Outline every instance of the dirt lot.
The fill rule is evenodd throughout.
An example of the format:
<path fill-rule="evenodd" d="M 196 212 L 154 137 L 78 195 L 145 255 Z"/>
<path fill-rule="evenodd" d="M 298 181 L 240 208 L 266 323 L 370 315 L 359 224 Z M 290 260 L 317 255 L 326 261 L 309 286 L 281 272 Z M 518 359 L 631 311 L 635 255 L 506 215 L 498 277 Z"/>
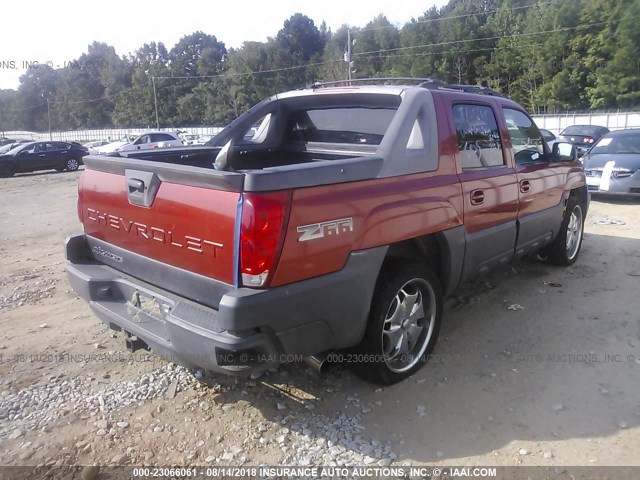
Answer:
<path fill-rule="evenodd" d="M 112 334 L 69 289 L 63 270 L 65 236 L 81 230 L 75 212 L 77 174 L 47 172 L 0 180 L 0 454 L 1 465 L 70 464 L 174 464 L 247 465 L 268 464 L 471 465 L 640 465 L 640 315 L 640 203 L 615 200 L 593 200 L 580 259 L 572 268 L 560 269 L 532 260 L 521 261 L 463 289 L 447 313 L 433 361 L 415 377 L 384 390 L 359 380 L 345 367 L 337 364 L 322 378 L 303 365 L 289 365 L 255 379 L 216 378 L 208 389 L 194 382 L 187 373 L 151 355 L 127 354 L 122 334 Z M 516 303 L 524 309 L 508 309 Z"/>

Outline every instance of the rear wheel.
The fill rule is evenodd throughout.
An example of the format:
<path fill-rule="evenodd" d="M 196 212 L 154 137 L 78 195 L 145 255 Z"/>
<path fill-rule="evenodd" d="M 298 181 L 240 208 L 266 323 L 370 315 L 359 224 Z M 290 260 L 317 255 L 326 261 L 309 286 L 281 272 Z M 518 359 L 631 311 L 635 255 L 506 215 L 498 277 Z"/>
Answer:
<path fill-rule="evenodd" d="M 71 158 L 66 161 L 65 168 L 67 171 L 72 172 L 78 170 L 79 166 L 79 162 L 77 159 Z"/>
<path fill-rule="evenodd" d="M 12 163 L 8 162 L 3 162 L 1 163 L 0 164 L 0 177 L 4 178 L 13 177 L 15 174 L 15 167 Z"/>
<path fill-rule="evenodd" d="M 414 263 L 401 263 L 388 268 L 382 273 L 375 290 L 368 324 L 363 340 L 357 348 L 358 363 L 353 365 L 357 374 L 366 380 L 381 384 L 390 385 L 405 379 L 420 369 L 426 363 L 428 354 L 432 351 L 437 339 L 442 315 L 442 289 L 436 276 L 427 266 Z"/>
<path fill-rule="evenodd" d="M 565 213 L 561 226 L 560 231 L 554 242 L 547 247 L 544 253 L 548 256 L 548 260 L 552 263 L 563 266 L 568 266 L 573 264 L 577 259 L 582 244 L 584 225 L 584 210 L 581 204 L 574 198 L 570 198 Z"/>

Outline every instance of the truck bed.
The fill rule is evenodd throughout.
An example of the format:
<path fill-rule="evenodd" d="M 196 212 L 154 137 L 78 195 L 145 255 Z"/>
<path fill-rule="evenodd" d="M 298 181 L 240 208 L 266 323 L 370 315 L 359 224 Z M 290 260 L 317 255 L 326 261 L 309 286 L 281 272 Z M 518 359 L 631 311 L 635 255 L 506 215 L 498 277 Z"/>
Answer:
<path fill-rule="evenodd" d="M 261 170 L 278 167 L 328 161 L 355 159 L 374 155 L 376 151 L 375 146 L 367 146 L 318 143 L 293 143 L 280 148 L 254 148 L 250 146 L 237 146 L 233 155 L 232 170 L 238 171 L 253 170 Z M 216 157 L 221 147 L 193 146 L 186 147 L 147 150 L 120 153 L 120 157 L 133 159 L 192 166 L 213 169 Z"/>

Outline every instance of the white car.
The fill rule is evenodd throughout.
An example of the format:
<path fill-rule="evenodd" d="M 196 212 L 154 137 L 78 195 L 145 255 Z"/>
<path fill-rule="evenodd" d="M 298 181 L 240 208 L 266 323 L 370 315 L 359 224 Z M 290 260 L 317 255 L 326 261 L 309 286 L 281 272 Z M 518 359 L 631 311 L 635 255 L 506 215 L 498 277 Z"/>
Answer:
<path fill-rule="evenodd" d="M 89 154 L 97 154 L 99 148 L 105 146 L 109 144 L 109 142 L 105 141 L 92 141 L 94 142 L 85 143 L 83 146 L 87 148 L 89 152 Z"/>
<path fill-rule="evenodd" d="M 122 141 L 118 141 L 112 142 L 97 148 L 95 150 L 97 154 L 107 154 L 112 153 L 116 151 L 120 148 L 130 143 L 130 141 Z"/>
<path fill-rule="evenodd" d="M 195 145 L 203 145 L 205 144 L 215 136 L 216 135 L 212 135 L 207 134 L 203 135 L 199 135 L 197 140 L 192 143 Z"/>
<path fill-rule="evenodd" d="M 133 151 L 145 149 L 162 148 L 169 147 L 182 146 L 183 143 L 177 132 L 161 132 L 153 131 L 151 132 L 146 132 L 142 134 L 133 141 L 120 147 L 115 151 L 122 152 Z"/>
<path fill-rule="evenodd" d="M 196 144 L 198 143 L 199 135 L 195 134 L 182 133 L 180 136 L 183 141 L 184 145 L 191 145 Z"/>

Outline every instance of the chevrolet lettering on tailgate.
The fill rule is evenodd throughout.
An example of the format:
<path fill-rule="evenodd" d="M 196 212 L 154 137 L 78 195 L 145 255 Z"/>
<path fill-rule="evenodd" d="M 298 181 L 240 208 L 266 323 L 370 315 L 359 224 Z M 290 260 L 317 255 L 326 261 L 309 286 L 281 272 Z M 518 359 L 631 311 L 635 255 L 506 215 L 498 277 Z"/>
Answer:
<path fill-rule="evenodd" d="M 201 254 L 206 253 L 216 257 L 218 249 L 222 249 L 224 244 L 188 235 L 176 236 L 173 231 L 154 226 L 150 226 L 114 215 L 101 212 L 91 208 L 87 208 L 88 220 L 104 226 L 146 239 L 179 248 L 183 248 Z"/>

